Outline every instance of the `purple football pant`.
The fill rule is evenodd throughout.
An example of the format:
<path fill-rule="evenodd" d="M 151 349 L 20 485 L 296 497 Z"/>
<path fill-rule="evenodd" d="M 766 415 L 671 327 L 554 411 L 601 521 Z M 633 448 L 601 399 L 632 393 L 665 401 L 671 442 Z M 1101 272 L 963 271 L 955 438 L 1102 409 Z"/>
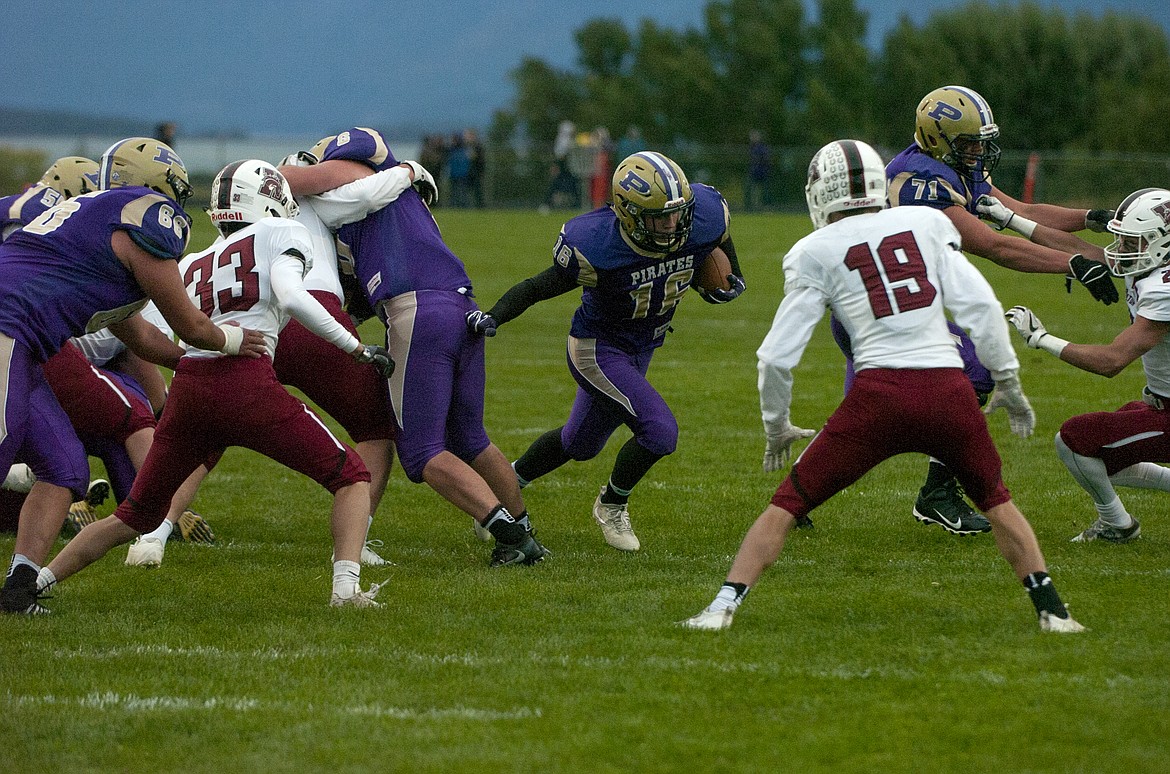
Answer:
<path fill-rule="evenodd" d="M 483 336 L 470 334 L 464 316 L 477 308 L 472 298 L 453 291 L 418 291 L 397 296 L 381 304 L 381 316 L 388 323 L 387 348 L 396 362 L 396 369 L 389 381 L 393 411 L 399 425 L 397 444 L 399 459 L 409 480 L 420 484 L 426 463 L 445 450 L 469 464 L 491 444 L 484 426 L 485 361 Z"/>
<path fill-rule="evenodd" d="M 588 460 L 599 454 L 614 431 L 624 423 L 630 428 L 639 444 L 649 451 L 660 456 L 671 454 L 676 448 L 678 436 L 677 421 L 663 398 L 645 378 L 654 350 L 632 354 L 595 339 L 579 339 L 569 336 L 567 354 L 570 371 L 579 385 L 569 419 L 562 430 L 561 440 L 566 453 L 576 461 Z"/>
<path fill-rule="evenodd" d="M 921 452 L 934 457 L 950 468 L 974 503 L 984 512 L 1011 499 L 1001 477 L 1001 460 L 990 435 L 969 380 L 959 368 L 927 369 L 868 369 L 858 372 L 851 390 L 794 464 L 791 473 L 778 488 L 771 502 L 797 516 L 805 515 L 889 457 L 908 452 Z"/>
<path fill-rule="evenodd" d="M 45 379 L 41 366 L 27 347 L 4 334 L 0 334 L 0 406 L 4 407 L 0 419 L 0 470 L 6 471 L 17 460 L 27 463 L 40 481 L 71 489 L 75 501 L 84 498 L 89 479 L 89 468 L 86 453 L 72 426 Z"/>

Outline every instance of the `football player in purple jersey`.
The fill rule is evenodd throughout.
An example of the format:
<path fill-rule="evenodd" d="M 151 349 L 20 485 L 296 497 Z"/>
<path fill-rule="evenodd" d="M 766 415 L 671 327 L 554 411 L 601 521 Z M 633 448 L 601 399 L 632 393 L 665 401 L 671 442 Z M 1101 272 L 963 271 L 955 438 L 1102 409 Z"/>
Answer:
<path fill-rule="evenodd" d="M 1107 305 L 1116 302 L 1119 296 L 1104 262 L 1103 250 L 1073 233 L 1085 229 L 1102 232 L 1113 213 L 1099 209 L 1087 210 L 1040 203 L 1025 203 L 1011 197 L 994 185 L 990 177 L 1000 158 L 999 130 L 987 100 L 970 88 L 951 85 L 928 92 L 917 107 L 914 142 L 889 162 L 886 168 L 890 206 L 926 206 L 942 211 L 959 231 L 965 251 L 1019 272 L 1066 274 L 1066 286 L 1070 291 L 1073 277 L 1085 286 L 1095 299 Z M 990 524 L 966 502 L 954 476 L 938 460 L 932 459 L 912 512 L 921 523 L 939 525 L 951 533 L 963 535 L 990 531 Z M 974 351 L 964 331 L 955 332 L 960 352 L 970 356 Z M 968 375 L 979 376 L 983 367 L 976 358 L 968 357 Z M 972 381 L 977 393 L 986 395 L 986 379 Z M 1023 239 L 1002 233 L 1006 228 L 1019 233 Z M 840 328 L 833 326 L 840 344 Z"/>
<path fill-rule="evenodd" d="M 407 190 L 394 201 L 357 222 L 342 226 L 337 232 L 339 257 L 352 261 L 354 272 L 371 306 L 387 328 L 387 348 L 399 366 L 389 381 L 390 397 L 398 424 L 397 451 L 405 474 L 414 483 L 424 482 L 490 532 L 496 542 L 490 562 L 492 566 L 527 565 L 542 561 L 548 552 L 534 537 L 517 480 L 505 455 L 490 441 L 483 424 L 485 371 L 483 339 L 467 330 L 464 317 L 478 309 L 464 264 L 446 245 L 424 199 L 431 189 Z M 322 161 L 309 167 L 281 166 L 297 197 L 318 194 L 398 164 L 379 132 L 358 126 L 319 142 L 312 154 Z"/>
<path fill-rule="evenodd" d="M 98 189 L 97 179 L 98 163 L 87 158 L 76 156 L 58 158 L 44 173 L 39 181 L 18 194 L 0 197 L 0 241 L 7 239 L 15 230 L 30 222 L 46 210 L 67 199 Z"/>
<path fill-rule="evenodd" d="M 803 435 L 790 421 L 795 368 L 826 309 L 832 309 L 852 336 L 858 377 L 849 393 L 793 464 L 792 469 L 745 536 L 721 588 L 709 606 L 681 623 L 689 629 L 726 630 L 749 590 L 779 556 L 796 521 L 890 457 L 907 452 L 934 454 L 950 463 L 994 526 L 995 543 L 1032 600 L 1042 632 L 1083 632 L 1057 594 L 1034 533 L 1003 482 L 1001 461 L 946 324 L 948 313 L 971 334 L 994 379 L 996 395 L 1014 434 L 1027 438 L 1034 430 L 1035 416 L 1020 386 L 1018 361 L 993 290 L 960 250 L 961 237 L 948 219 L 935 211 L 911 208 L 886 209 L 886 181 L 881 157 L 869 146 L 856 140 L 839 140 L 820 148 L 810 163 L 805 191 L 814 232 L 798 241 L 784 257 L 784 298 L 757 353 L 761 412 L 766 434 L 764 468 L 786 465 L 792 442 Z"/>
<path fill-rule="evenodd" d="M 189 220 L 181 205 L 192 192 L 182 160 L 167 145 L 145 138 L 130 138 L 114 144 L 101 158 L 98 190 L 54 205 L 0 244 L 0 360 L 4 366 L 0 387 L 5 423 L 0 435 L 0 470 L 6 470 L 19 454 L 38 477 L 23 507 L 12 560 L 0 598 L 0 611 L 29 614 L 45 612 L 37 602 L 36 575 L 62 525 L 70 503 L 84 496 L 90 473 L 84 449 L 46 382 L 40 366 L 71 337 L 109 326 L 128 346 L 152 362 L 174 368 L 183 350 L 136 313 L 151 298 L 182 340 L 214 350 L 258 358 L 263 351 L 263 336 L 236 326 L 217 327 L 189 301 L 176 266 L 189 238 Z"/>
<path fill-rule="evenodd" d="M 641 543 L 631 527 L 628 504 L 631 491 L 657 461 L 675 451 L 679 426 L 666 402 L 645 377 L 655 350 L 664 343 L 673 315 L 704 261 L 720 250 L 731 266 L 727 290 L 698 291 L 707 302 L 722 303 L 736 299 L 745 287 L 729 231 L 729 211 L 721 194 L 710 186 L 689 183 L 681 168 L 663 154 L 648 151 L 633 154 L 620 162 L 612 178 L 613 204 L 573 218 L 564 225 L 553 248 L 553 263 L 548 269 L 511 287 L 488 312 L 470 311 L 467 324 L 473 332 L 489 335 L 536 303 L 582 287 L 582 300 L 571 321 L 567 354 L 570 373 L 579 386 L 567 423 L 541 435 L 513 465 L 522 487 L 572 460 L 585 461 L 598 455 L 618 426 L 627 425 L 634 434 L 618 453 L 611 475 L 593 503 L 592 513 L 608 544 L 622 551 L 638 551 Z"/>

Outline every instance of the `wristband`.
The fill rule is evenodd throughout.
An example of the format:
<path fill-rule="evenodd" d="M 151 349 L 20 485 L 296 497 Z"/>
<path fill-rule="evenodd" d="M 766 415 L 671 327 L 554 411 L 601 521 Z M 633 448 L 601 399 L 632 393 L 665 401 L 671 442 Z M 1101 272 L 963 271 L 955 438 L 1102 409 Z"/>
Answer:
<path fill-rule="evenodd" d="M 1062 351 L 1070 342 L 1049 333 L 1045 333 L 1037 343 L 1037 348 L 1045 351 L 1060 359 Z"/>
<path fill-rule="evenodd" d="M 244 336 L 243 328 L 239 326 L 225 325 L 217 325 L 225 337 L 225 341 L 219 351 L 228 355 L 238 355 L 243 342 Z"/>
<path fill-rule="evenodd" d="M 1036 222 L 1014 213 L 1005 226 L 1005 227 L 1010 228 L 1030 240 L 1038 224 Z"/>

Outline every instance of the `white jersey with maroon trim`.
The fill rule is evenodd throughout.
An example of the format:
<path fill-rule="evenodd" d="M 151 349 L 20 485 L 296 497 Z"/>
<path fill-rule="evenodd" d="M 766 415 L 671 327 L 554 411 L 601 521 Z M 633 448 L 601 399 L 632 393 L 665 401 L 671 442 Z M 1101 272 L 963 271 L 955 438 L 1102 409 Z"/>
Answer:
<path fill-rule="evenodd" d="M 268 355 L 273 356 L 280 331 L 292 316 L 322 337 L 352 353 L 360 343 L 335 320 L 306 290 L 303 280 L 314 259 L 312 240 L 306 226 L 293 220 L 281 218 L 265 218 L 215 243 L 206 251 L 185 257 L 179 264 L 179 269 L 191 300 L 217 325 L 234 324 L 260 332 L 265 338 Z M 220 357 L 221 353 L 201 350 L 183 342 L 187 357 L 205 358 Z"/>
<path fill-rule="evenodd" d="M 1127 291 L 1126 298 L 1131 317 L 1141 316 L 1152 321 L 1165 323 L 1170 321 L 1170 267 L 1163 266 L 1143 276 L 1126 278 Z M 1170 396 L 1170 341 L 1163 339 L 1141 357 L 1149 389 L 1160 396 Z"/>

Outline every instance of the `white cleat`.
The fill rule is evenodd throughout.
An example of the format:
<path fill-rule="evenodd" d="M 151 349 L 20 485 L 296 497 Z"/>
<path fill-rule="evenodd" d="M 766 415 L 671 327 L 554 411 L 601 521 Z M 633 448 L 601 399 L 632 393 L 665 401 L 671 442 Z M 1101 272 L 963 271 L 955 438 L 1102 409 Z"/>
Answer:
<path fill-rule="evenodd" d="M 693 630 L 716 631 L 730 628 L 733 622 L 734 610 L 730 608 L 714 611 L 706 608 L 697 614 L 679 623 L 682 627 Z"/>
<path fill-rule="evenodd" d="M 1052 614 L 1048 611 L 1041 611 L 1039 618 L 1040 629 L 1044 632 L 1067 633 L 1080 633 L 1085 631 L 1085 627 L 1070 617 L 1066 618 L 1060 618 Z"/>
<path fill-rule="evenodd" d="M 384 547 L 383 541 L 376 539 L 374 540 L 367 540 L 362 550 L 360 559 L 362 566 L 373 567 L 380 567 L 394 564 L 394 563 L 380 556 L 374 549 Z"/>
<path fill-rule="evenodd" d="M 142 536 L 130 545 L 125 562 L 129 566 L 152 567 L 161 566 L 165 547 L 163 542 L 156 537 Z"/>
<path fill-rule="evenodd" d="M 381 603 L 375 601 L 375 597 L 384 584 L 372 584 L 367 591 L 361 591 L 360 586 L 355 584 L 354 592 L 351 596 L 343 597 L 334 592 L 331 598 L 330 607 L 342 607 L 349 606 L 363 608 L 375 608 L 382 607 Z"/>
<path fill-rule="evenodd" d="M 593 506 L 592 514 L 602 531 L 607 543 L 618 550 L 627 551 L 638 551 L 640 547 L 640 542 L 632 529 L 627 505 L 614 505 L 602 503 L 600 493 Z"/>

